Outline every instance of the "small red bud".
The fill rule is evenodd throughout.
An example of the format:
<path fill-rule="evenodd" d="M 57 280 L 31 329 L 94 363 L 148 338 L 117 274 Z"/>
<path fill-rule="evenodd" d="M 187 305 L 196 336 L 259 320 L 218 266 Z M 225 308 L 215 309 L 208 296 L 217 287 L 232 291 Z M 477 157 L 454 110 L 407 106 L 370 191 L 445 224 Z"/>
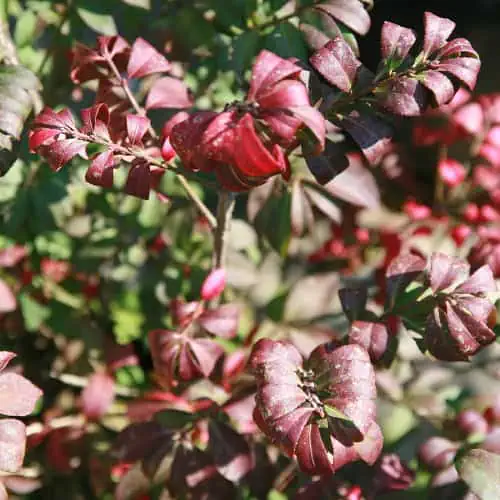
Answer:
<path fill-rule="evenodd" d="M 453 159 L 443 159 L 438 164 L 438 172 L 440 177 L 444 184 L 450 187 L 454 187 L 460 185 L 465 179 L 467 173 L 465 168 L 462 164 L 457 161 Z"/>
<path fill-rule="evenodd" d="M 217 297 L 221 294 L 225 287 L 226 281 L 226 274 L 224 269 L 220 268 L 212 270 L 205 280 L 202 285 L 201 292 L 201 296 L 203 300 L 211 300 Z"/>
<path fill-rule="evenodd" d="M 167 162 L 171 161 L 176 155 L 176 153 L 172 146 L 168 137 L 163 141 L 163 143 L 161 149 L 161 154 L 163 159 Z"/>
<path fill-rule="evenodd" d="M 460 224 L 453 228 L 451 232 L 451 236 L 455 242 L 458 247 L 460 247 L 471 233 L 472 231 L 470 227 L 470 226 L 464 224 Z"/>
<path fill-rule="evenodd" d="M 471 223 L 474 223 L 478 221 L 480 213 L 479 208 L 476 204 L 472 203 L 468 203 L 465 208 L 463 212 L 463 216 L 465 220 Z"/>
<path fill-rule="evenodd" d="M 488 424 L 484 417 L 480 413 L 472 409 L 464 410 L 459 413 L 456 418 L 456 422 L 460 430 L 467 436 L 474 434 L 480 434 L 485 435 L 488 430 Z"/>
<path fill-rule="evenodd" d="M 410 219 L 414 221 L 419 221 L 424 220 L 430 217 L 433 211 L 427 206 L 423 204 L 418 203 L 414 200 L 408 200 L 403 206 L 404 210 Z"/>

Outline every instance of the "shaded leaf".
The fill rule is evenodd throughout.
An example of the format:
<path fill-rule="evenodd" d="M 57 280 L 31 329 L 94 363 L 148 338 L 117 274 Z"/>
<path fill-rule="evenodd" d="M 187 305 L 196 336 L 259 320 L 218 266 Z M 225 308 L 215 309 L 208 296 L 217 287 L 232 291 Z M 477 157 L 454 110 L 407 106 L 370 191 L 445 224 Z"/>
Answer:
<path fill-rule="evenodd" d="M 368 31 L 370 27 L 370 17 L 363 5 L 359 0 L 327 0 L 315 6 L 315 8 L 326 13 L 342 23 L 355 32 L 361 35 L 365 35 Z"/>

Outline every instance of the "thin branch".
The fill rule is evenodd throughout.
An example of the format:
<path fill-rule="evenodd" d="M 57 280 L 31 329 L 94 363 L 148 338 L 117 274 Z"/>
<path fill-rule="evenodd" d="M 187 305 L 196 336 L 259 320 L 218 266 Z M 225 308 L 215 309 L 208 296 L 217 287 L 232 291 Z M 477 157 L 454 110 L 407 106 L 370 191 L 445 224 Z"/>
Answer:
<path fill-rule="evenodd" d="M 179 180 L 187 195 L 206 219 L 213 230 L 215 230 L 217 225 L 217 221 L 210 210 L 203 202 L 191 186 L 186 178 L 182 174 L 175 172 Z M 107 61 L 115 77 L 119 82 L 129 102 L 137 114 L 144 117 L 146 114 L 145 110 L 139 104 L 129 87 L 127 79 L 123 78 L 115 64 L 110 57 Z M 148 130 L 153 139 L 158 140 L 158 135 L 150 124 Z"/>
<path fill-rule="evenodd" d="M 227 241 L 230 224 L 235 203 L 235 198 L 234 194 L 228 191 L 222 190 L 219 193 L 217 209 L 217 224 L 214 233 L 214 253 L 213 268 L 223 268 L 225 264 L 227 251 Z"/>

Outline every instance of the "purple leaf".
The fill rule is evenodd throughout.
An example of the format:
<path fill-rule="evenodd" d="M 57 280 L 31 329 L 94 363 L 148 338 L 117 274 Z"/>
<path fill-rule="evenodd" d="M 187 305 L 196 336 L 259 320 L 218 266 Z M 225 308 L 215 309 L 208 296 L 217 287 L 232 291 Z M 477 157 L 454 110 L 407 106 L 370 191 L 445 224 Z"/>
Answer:
<path fill-rule="evenodd" d="M 457 38 L 452 40 L 447 43 L 436 53 L 436 57 L 438 60 L 454 56 L 465 55 L 472 56 L 476 58 L 479 57 L 477 53 L 473 48 L 468 40 L 464 38 Z"/>
<path fill-rule="evenodd" d="M 94 420 L 98 420 L 106 414 L 114 400 L 115 394 L 115 385 L 113 377 L 112 377 L 106 373 L 95 373 L 89 377 L 87 384 L 81 394 L 80 400 L 80 404 L 84 413 L 88 419 Z"/>
<path fill-rule="evenodd" d="M 433 93 L 436 102 L 438 106 L 448 103 L 453 98 L 455 91 L 452 82 L 444 75 L 438 71 L 432 70 L 423 71 L 421 81 L 424 86 Z"/>
<path fill-rule="evenodd" d="M 393 298 L 400 292 L 404 290 L 409 283 L 415 279 L 425 270 L 426 264 L 424 259 L 416 255 L 409 253 L 401 254 L 391 261 L 386 271 L 386 275 L 387 292 L 389 297 Z"/>
<path fill-rule="evenodd" d="M 0 278 L 0 314 L 14 311 L 17 307 L 17 302 L 13 292 L 7 284 Z"/>
<path fill-rule="evenodd" d="M 232 482 L 238 482 L 252 470 L 255 466 L 255 462 L 253 454 L 245 438 L 226 425 L 215 420 L 209 421 L 209 438 L 208 451 L 213 457 L 215 466 L 220 474 L 228 480 Z"/>
<path fill-rule="evenodd" d="M 186 85 L 180 80 L 170 77 L 162 77 L 155 81 L 148 94 L 145 105 L 146 109 L 157 109 L 170 108 L 181 109 L 191 107 L 193 103 L 189 95 L 189 91 Z"/>
<path fill-rule="evenodd" d="M 443 72 L 449 73 L 452 75 L 465 85 L 471 90 L 473 90 L 476 84 L 477 78 L 481 64 L 480 60 L 478 58 L 468 57 L 454 57 L 456 58 L 447 59 L 435 65 L 435 68 Z"/>
<path fill-rule="evenodd" d="M 361 161 L 353 156 L 350 156 L 350 164 L 348 168 L 325 186 L 329 193 L 338 198 L 354 205 L 369 208 L 375 208 L 379 206 L 380 202 L 380 196 L 377 184 L 371 172 L 365 167 Z"/>
<path fill-rule="evenodd" d="M 310 61 L 312 65 L 328 82 L 337 87 L 344 92 L 350 92 L 354 83 L 357 71 L 361 64 L 356 58 L 350 47 L 342 37 L 337 37 L 311 56 Z"/>
<path fill-rule="evenodd" d="M 193 357 L 193 361 L 197 368 L 203 376 L 208 377 L 212 372 L 217 361 L 223 353 L 223 349 L 220 345 L 209 339 L 197 338 L 198 339 L 193 339 L 188 342 L 190 351 L 192 352 Z"/>
<path fill-rule="evenodd" d="M 390 148 L 393 131 L 391 127 L 384 121 L 376 116 L 373 112 L 366 112 L 354 110 L 335 122 L 347 132 L 358 145 L 366 158 L 370 164 L 374 164 L 378 163 Z"/>
<path fill-rule="evenodd" d="M 396 59 L 401 60 L 406 57 L 416 41 L 415 33 L 411 29 L 386 21 L 383 24 L 381 34 L 381 54 L 383 59 Z"/>
<path fill-rule="evenodd" d="M 228 304 L 224 304 L 216 309 L 206 310 L 198 319 L 198 321 L 201 326 L 210 333 L 225 338 L 232 338 L 236 335 L 238 327 L 240 312 L 238 305 Z"/>
<path fill-rule="evenodd" d="M 379 96 L 379 101 L 381 105 L 389 111 L 397 115 L 406 116 L 420 116 L 425 109 L 427 104 L 427 98 L 425 89 L 419 81 L 413 78 L 407 77 L 400 77 L 389 82 L 385 88 L 385 92 Z"/>
<path fill-rule="evenodd" d="M 0 373 L 0 414 L 11 416 L 25 416 L 32 413 L 38 400 L 43 392 L 24 377 L 16 373 L 10 372 L 5 373 Z"/>
<path fill-rule="evenodd" d="M 424 57 L 426 57 L 442 47 L 445 43 L 453 31 L 456 25 L 454 22 L 449 19 L 440 17 L 430 12 L 425 12 L 424 17 L 424 36 L 423 47 Z"/>
<path fill-rule="evenodd" d="M 113 153 L 110 149 L 95 155 L 85 175 L 86 181 L 93 185 L 94 185 L 106 188 L 111 188 L 113 185 L 113 177 L 114 169 L 113 169 L 115 161 Z"/>
<path fill-rule="evenodd" d="M 440 292 L 465 281 L 469 273 L 470 267 L 467 262 L 459 258 L 455 258 L 439 252 L 432 254 L 428 266 L 428 275 L 431 288 L 434 293 Z"/>
<path fill-rule="evenodd" d="M 170 64 L 164 56 L 160 53 L 150 44 L 141 38 L 137 38 L 133 45 L 132 45 L 130 57 L 127 68 L 127 73 L 129 78 L 141 78 L 150 74 L 169 71 L 170 67 Z"/>
<path fill-rule="evenodd" d="M 456 292 L 473 295 L 476 294 L 483 294 L 489 292 L 495 292 L 497 287 L 495 281 L 492 270 L 489 266 L 485 265 L 478 269 L 463 283 L 456 289 Z"/>
<path fill-rule="evenodd" d="M 121 462 L 134 462 L 140 460 L 150 453 L 164 438 L 171 438 L 171 433 L 161 424 L 154 421 L 143 422 L 132 424 L 122 431 L 120 433 L 113 444 L 113 449 L 112 454 Z"/>
<path fill-rule="evenodd" d="M 356 320 L 365 310 L 368 296 L 366 287 L 362 287 L 358 288 L 344 288 L 339 291 L 339 296 L 344 314 L 351 321 Z"/>
<path fill-rule="evenodd" d="M 346 169 L 349 163 L 346 155 L 347 149 L 344 142 L 337 144 L 327 140 L 324 153 L 321 155 L 315 155 L 313 156 L 305 154 L 305 158 L 308 168 L 320 184 L 326 184 Z M 251 193 L 255 191 L 254 189 Z"/>
<path fill-rule="evenodd" d="M 328 0 L 315 6 L 316 9 L 324 12 L 342 23 L 355 32 L 360 35 L 364 35 L 370 30 L 370 17 L 363 5 L 359 0 Z"/>
<path fill-rule="evenodd" d="M 13 419 L 2 419 L 0 422 L 0 470 L 13 473 L 17 471 L 21 468 L 24 458 L 26 446 L 26 430 L 25 426 L 21 421 Z"/>

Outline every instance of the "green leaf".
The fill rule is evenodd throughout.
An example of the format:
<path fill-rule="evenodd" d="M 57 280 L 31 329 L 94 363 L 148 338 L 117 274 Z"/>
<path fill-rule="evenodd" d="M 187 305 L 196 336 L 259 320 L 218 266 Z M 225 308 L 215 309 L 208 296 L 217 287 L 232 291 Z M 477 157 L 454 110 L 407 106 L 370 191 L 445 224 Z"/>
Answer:
<path fill-rule="evenodd" d="M 49 307 L 42 305 L 29 296 L 28 294 L 22 293 L 19 298 L 21 309 L 25 324 L 26 330 L 32 332 L 37 330 L 43 322 L 49 318 L 51 313 Z"/>
<path fill-rule="evenodd" d="M 151 0 L 121 0 L 126 4 L 134 7 L 138 7 L 143 9 L 150 10 L 151 8 Z"/>
<path fill-rule="evenodd" d="M 232 65 L 235 72 L 242 77 L 245 70 L 249 68 L 259 49 L 260 41 L 260 37 L 257 31 L 247 31 L 234 39 L 233 46 L 232 61 Z"/>
<path fill-rule="evenodd" d="M 156 413 L 154 418 L 158 422 L 162 424 L 169 429 L 174 430 L 180 430 L 186 427 L 198 419 L 198 415 L 178 410 L 169 409 Z"/>
<path fill-rule="evenodd" d="M 104 6 L 108 3 L 96 0 L 80 0 L 76 7 L 76 11 L 84 23 L 93 30 L 99 33 L 110 36 L 117 34 L 117 28 L 113 16 L 109 13 L 109 9 Z"/>
<path fill-rule="evenodd" d="M 281 22 L 265 39 L 265 48 L 284 58 L 296 57 L 302 60 L 307 60 L 308 56 L 308 51 L 301 31 L 292 24 L 288 22 Z"/>
<path fill-rule="evenodd" d="M 460 476 L 473 492 L 483 500 L 491 500 L 500 498 L 500 455 L 496 454 L 480 449 L 472 449 L 460 456 L 455 464 Z"/>
<path fill-rule="evenodd" d="M 18 19 L 16 25 L 14 33 L 14 39 L 17 46 L 20 47 L 34 43 L 33 41 L 37 23 L 37 18 L 35 14 L 30 10 L 26 10 Z"/>

